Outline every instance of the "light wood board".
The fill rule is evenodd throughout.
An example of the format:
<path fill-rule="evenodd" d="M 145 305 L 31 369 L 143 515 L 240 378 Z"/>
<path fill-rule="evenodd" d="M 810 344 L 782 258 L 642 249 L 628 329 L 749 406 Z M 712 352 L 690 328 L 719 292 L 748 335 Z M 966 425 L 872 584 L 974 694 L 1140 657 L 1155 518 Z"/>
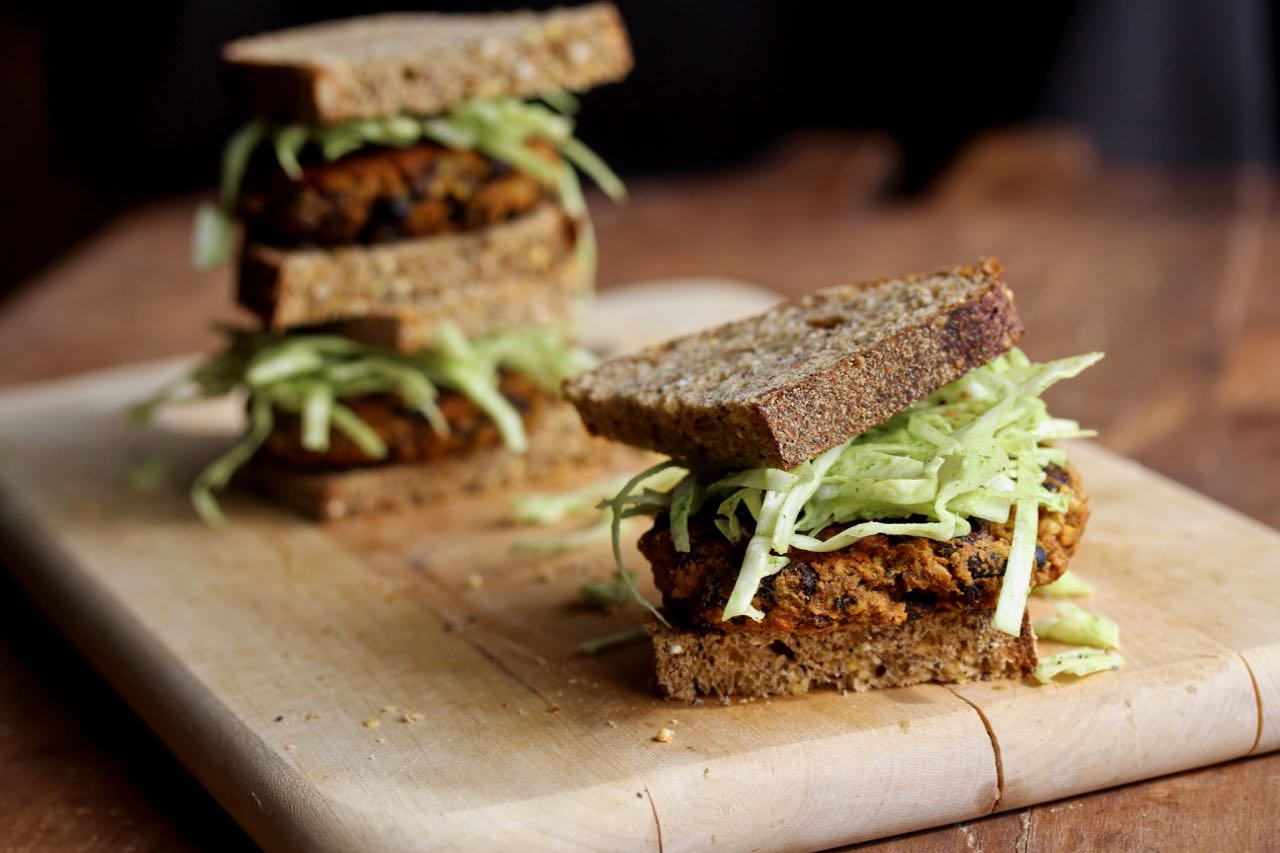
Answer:
<path fill-rule="evenodd" d="M 608 576 L 612 564 L 603 544 L 550 558 L 512 555 L 512 543 L 545 534 L 510 527 L 503 496 L 467 498 L 393 517 L 318 527 L 241 494 L 226 499 L 232 524 L 214 532 L 192 518 L 182 485 L 235 429 L 236 407 L 206 404 L 166 418 L 160 429 L 140 433 L 124 424 L 120 409 L 180 369 L 172 363 L 116 371 L 0 394 L 0 537 L 2 561 L 255 839 L 272 850 L 531 849 L 814 849 L 936 825 L 1280 747 L 1280 535 L 1095 446 L 1072 446 L 1095 510 L 1074 568 L 1100 589 L 1090 606 L 1119 620 L 1128 664 L 1122 671 L 1045 686 L 1013 682 L 919 687 L 857 695 L 823 692 L 800 698 L 724 706 L 663 703 L 648 692 L 648 650 L 637 644 L 591 658 L 576 653 L 577 642 L 639 624 L 636 608 L 606 616 L 574 604 L 581 580 Z M 590 328 L 595 341 L 633 344 L 753 310 L 770 298 L 758 291 L 713 281 L 626 290 L 603 298 Z M 169 481 L 149 493 L 122 486 L 125 472 L 157 451 L 172 464 Z M 671 744 L 652 740 L 662 726 L 675 730 Z"/>

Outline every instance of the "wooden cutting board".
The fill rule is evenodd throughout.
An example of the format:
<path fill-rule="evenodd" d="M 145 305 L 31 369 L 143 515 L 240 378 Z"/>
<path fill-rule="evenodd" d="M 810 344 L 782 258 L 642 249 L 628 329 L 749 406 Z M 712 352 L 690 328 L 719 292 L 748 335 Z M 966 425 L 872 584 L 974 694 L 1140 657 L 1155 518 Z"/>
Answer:
<path fill-rule="evenodd" d="M 638 608 L 602 615 L 574 603 L 581 580 L 608 577 L 612 564 L 604 544 L 552 557 L 512 554 L 512 543 L 546 534 L 510 527 L 503 495 L 468 498 L 394 517 L 318 527 L 241 494 L 225 500 L 233 523 L 215 532 L 192 518 L 183 484 L 235 429 L 235 405 L 203 405 L 167 417 L 159 429 L 139 433 L 123 423 L 121 409 L 182 367 L 170 362 L 104 373 L 0 394 L 0 542 L 5 564 L 199 778 L 261 844 L 271 850 L 532 849 L 815 849 L 942 824 L 1280 747 L 1280 535 L 1106 451 L 1083 444 L 1070 450 L 1089 487 L 1094 514 L 1074 568 L 1099 588 L 1090 606 L 1120 621 L 1127 664 L 1121 671 L 1044 686 L 1012 682 L 917 687 L 857 695 L 828 692 L 769 702 L 688 705 L 662 702 L 649 693 L 647 649 L 634 644 L 592 658 L 577 653 L 578 642 L 638 625 Z M 629 346 L 758 309 L 773 297 L 745 286 L 705 280 L 634 288 L 605 295 L 588 329 L 597 346 Z M 126 472 L 157 452 L 171 465 L 169 481 L 147 491 L 125 486 Z M 665 726 L 676 733 L 669 744 L 652 739 Z"/>

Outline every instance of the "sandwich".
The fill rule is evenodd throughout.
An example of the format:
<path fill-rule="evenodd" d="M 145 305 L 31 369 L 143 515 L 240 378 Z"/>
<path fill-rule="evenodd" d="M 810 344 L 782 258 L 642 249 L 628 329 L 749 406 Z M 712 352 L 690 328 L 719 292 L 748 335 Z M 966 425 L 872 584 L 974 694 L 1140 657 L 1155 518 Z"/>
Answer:
<path fill-rule="evenodd" d="M 663 600 L 649 623 L 660 692 L 688 701 L 699 695 L 751 697 L 803 693 L 821 685 L 856 691 L 909 684 L 1027 676 L 1038 660 L 1026 608 L 1029 589 L 1061 578 L 1090 516 L 1081 478 L 1057 441 L 1093 435 L 1075 422 L 1050 416 L 1040 395 L 1055 382 L 1075 376 L 1102 357 L 1095 353 L 1035 364 L 1014 346 L 1024 330 L 998 261 L 983 261 L 930 274 L 829 288 L 758 315 L 615 359 L 568 381 L 566 391 L 591 433 L 671 457 L 637 476 L 610 501 L 620 581 L 636 589 L 617 542 L 622 518 L 651 515 L 654 524 L 638 540 Z"/>
<path fill-rule="evenodd" d="M 229 328 L 227 348 L 136 410 L 141 417 L 170 400 L 243 393 L 250 425 L 243 439 L 201 473 L 192 488 L 193 504 L 208 521 L 222 518 L 214 494 L 243 469 L 255 485 L 319 520 L 390 509 L 463 491 L 506 484 L 580 463 L 597 450 L 557 391 L 563 380 L 592 363 L 573 338 L 594 278 L 595 244 L 577 172 L 585 173 L 615 200 L 625 197 L 619 178 L 573 134 L 574 93 L 624 77 L 633 65 L 625 28 L 611 3 L 567 9 L 482 15 L 388 14 L 319 24 L 232 41 L 223 54 L 255 117 L 232 136 L 224 151 L 220 199 L 198 211 L 192 245 L 197 266 L 209 269 L 232 259 L 234 221 L 244 229 L 236 261 L 238 302 L 258 321 L 255 328 Z"/>

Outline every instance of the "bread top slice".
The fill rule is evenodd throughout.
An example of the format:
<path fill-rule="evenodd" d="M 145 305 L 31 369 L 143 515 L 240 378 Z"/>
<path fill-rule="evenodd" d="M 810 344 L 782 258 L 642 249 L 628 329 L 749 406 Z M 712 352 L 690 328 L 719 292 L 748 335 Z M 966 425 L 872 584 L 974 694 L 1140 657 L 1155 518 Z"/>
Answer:
<path fill-rule="evenodd" d="M 567 382 L 566 391 L 591 433 L 660 452 L 698 469 L 791 468 L 862 432 L 1010 348 L 1023 331 L 998 261 L 984 258 L 975 265 L 944 269 L 936 273 L 833 287 L 781 305 L 762 314 L 658 345 L 608 362 Z"/>
<path fill-rule="evenodd" d="M 489 14 L 390 13 L 321 23 L 231 41 L 223 50 L 223 58 L 237 73 L 254 114 L 282 120 L 331 124 L 353 119 L 405 114 L 431 115 L 466 99 L 508 96 L 527 98 L 555 89 L 578 91 L 623 78 L 633 66 L 630 44 L 618 10 L 610 3 L 597 3 L 573 8 Z"/>

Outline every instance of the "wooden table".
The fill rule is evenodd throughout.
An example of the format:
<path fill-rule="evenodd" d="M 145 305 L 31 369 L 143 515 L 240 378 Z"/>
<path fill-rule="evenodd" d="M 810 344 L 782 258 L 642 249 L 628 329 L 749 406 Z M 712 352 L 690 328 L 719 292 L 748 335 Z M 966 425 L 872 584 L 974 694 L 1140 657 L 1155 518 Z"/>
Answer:
<path fill-rule="evenodd" d="M 627 208 L 596 207 L 602 250 L 601 286 L 665 276 L 726 275 L 759 282 L 789 294 L 848 280 L 931 268 L 991 253 L 1002 257 L 1030 330 L 1023 347 L 1035 358 L 1100 348 L 1109 354 L 1102 367 L 1054 391 L 1054 408 L 1099 428 L 1103 443 L 1272 526 L 1280 520 L 1280 180 L 1257 172 L 1181 174 L 1101 164 L 1087 142 L 1068 132 L 1048 130 L 992 136 L 972 145 L 926 198 L 905 202 L 881 197 L 897 163 L 892 147 L 875 137 L 813 134 L 798 137 L 741 171 L 697 178 L 637 181 Z M 252 845 L 6 579 L 0 582 L 0 850 L 249 849 Z M 191 199 L 141 209 L 107 228 L 0 310 L 0 383 L 11 384 L 210 347 L 209 318 L 230 317 L 228 276 L 193 274 L 185 264 Z M 1280 755 L 1272 754 L 869 845 L 876 850 L 1280 849 Z"/>

